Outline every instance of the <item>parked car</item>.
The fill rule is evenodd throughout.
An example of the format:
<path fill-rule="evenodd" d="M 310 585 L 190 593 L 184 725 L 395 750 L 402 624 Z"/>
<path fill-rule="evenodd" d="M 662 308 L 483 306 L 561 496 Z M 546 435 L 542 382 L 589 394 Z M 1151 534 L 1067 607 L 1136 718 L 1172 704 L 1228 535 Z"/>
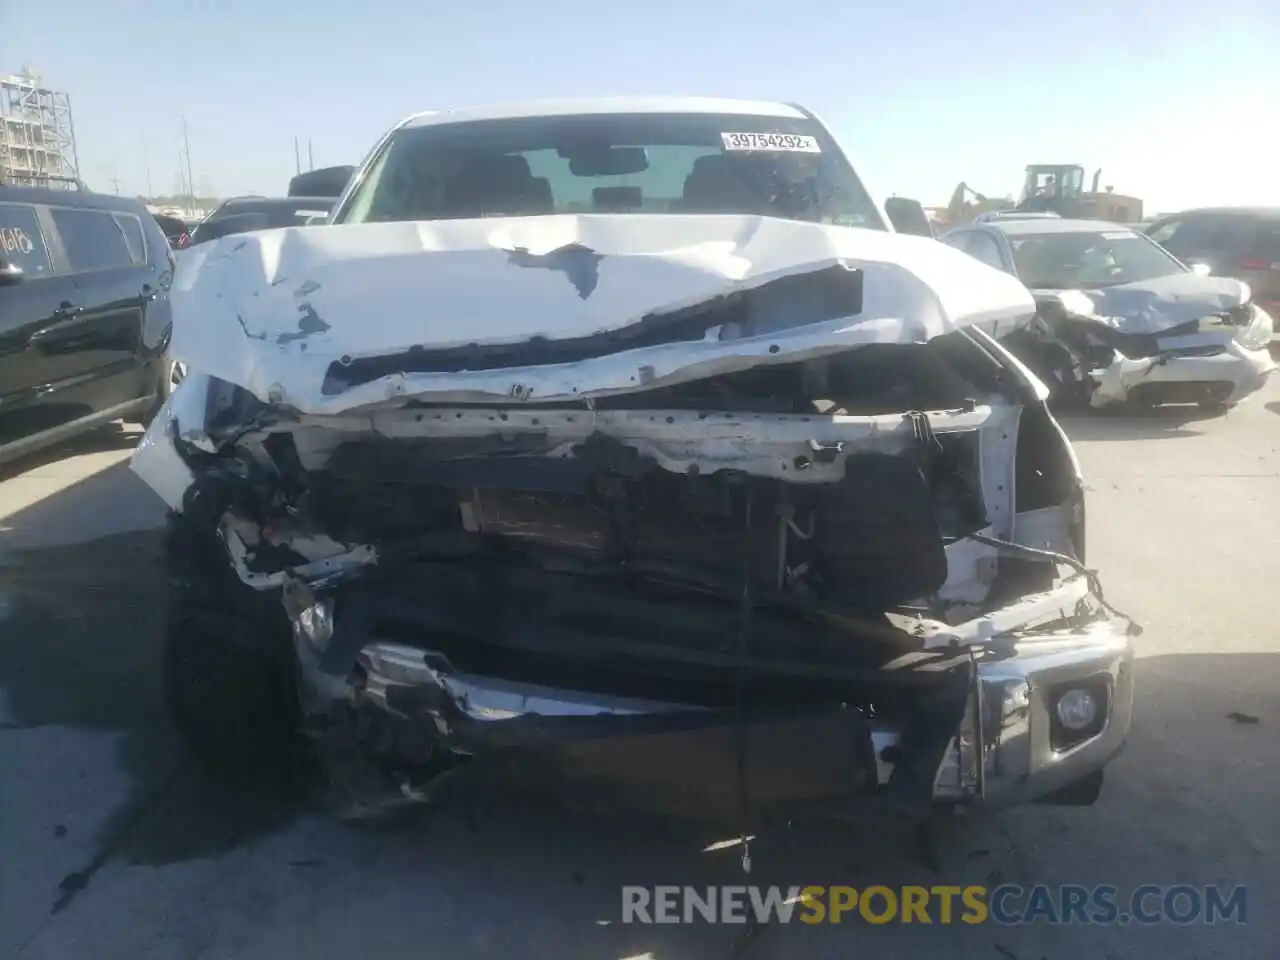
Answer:
<path fill-rule="evenodd" d="M 1274 329 L 1271 315 L 1253 300 L 1250 286 L 1232 278 L 1208 276 L 1185 265 L 1148 237 L 1123 225 L 1087 220 L 1052 219 L 1042 220 L 1012 219 L 970 225 L 947 233 L 940 240 L 1024 281 L 1039 303 L 1036 323 L 1009 331 L 1004 341 L 1062 400 L 1097 407 L 1126 403 L 1134 405 L 1193 402 L 1212 408 L 1229 406 L 1261 389 L 1276 366 L 1267 349 Z"/>
<path fill-rule="evenodd" d="M 302 172 L 291 178 L 287 192 L 290 197 L 310 197 L 323 196 L 338 199 L 357 168 L 352 165 L 342 165 Z"/>
<path fill-rule="evenodd" d="M 171 391 L 165 354 L 171 328 L 169 293 L 174 269 L 173 255 L 159 226 L 140 201 L 83 191 L 0 186 L 0 461 L 6 461 L 121 418 L 147 422 Z"/>
<path fill-rule="evenodd" d="M 179 217 L 163 214 L 153 214 L 154 218 L 164 234 L 172 249 L 181 249 L 188 245 L 190 238 L 190 230 L 188 224 Z"/>
<path fill-rule="evenodd" d="M 1212 274 L 1237 278 L 1249 284 L 1255 302 L 1275 317 L 1280 309 L 1280 208 L 1204 208 L 1161 217 L 1150 224 L 1144 232 L 1185 263 L 1206 265 Z"/>
<path fill-rule="evenodd" d="M 994 221 L 1060 219 L 1060 214 L 1052 211 L 1035 211 L 1011 209 L 1007 210 L 993 210 L 980 212 L 973 218 L 972 223 L 986 223 Z"/>
<path fill-rule="evenodd" d="M 975 803 L 1091 803 L 1129 730 L 1133 687 L 1129 625 L 1109 608 L 1084 560 L 1084 489 L 1068 439 L 1043 402 L 1045 390 L 982 326 L 1031 321 L 1036 305 L 1023 284 L 928 238 L 895 232 L 826 126 L 802 107 L 773 103 L 666 98 L 579 101 L 433 113 L 404 121 L 383 138 L 326 225 L 217 240 L 177 285 L 175 350 L 194 367 L 136 452 L 131 468 L 168 503 L 171 594 L 166 683 L 172 714 L 198 757 L 219 772 L 272 763 L 302 730 L 343 783 L 377 783 L 396 797 L 413 795 L 470 758 L 535 751 L 547 768 L 587 763 L 594 773 L 731 812 L 876 798 L 916 818 Z"/>
<path fill-rule="evenodd" d="M 223 202 L 192 231 L 189 246 L 205 243 L 223 236 L 259 230 L 305 225 L 310 221 L 325 217 L 333 204 L 333 199 L 324 197 L 298 197 L 270 198 L 253 196 L 232 198 Z"/>

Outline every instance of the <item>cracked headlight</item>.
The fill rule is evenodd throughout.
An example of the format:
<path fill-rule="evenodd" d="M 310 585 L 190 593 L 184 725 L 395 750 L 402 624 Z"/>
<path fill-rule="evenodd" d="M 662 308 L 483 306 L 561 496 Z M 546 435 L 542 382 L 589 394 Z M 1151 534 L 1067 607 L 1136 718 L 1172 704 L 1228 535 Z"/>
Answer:
<path fill-rule="evenodd" d="M 1238 342 L 1247 349 L 1254 350 L 1266 349 L 1271 342 L 1274 332 L 1274 322 L 1272 317 L 1263 309 L 1255 304 L 1252 308 L 1252 322 L 1242 329 L 1237 335 Z"/>

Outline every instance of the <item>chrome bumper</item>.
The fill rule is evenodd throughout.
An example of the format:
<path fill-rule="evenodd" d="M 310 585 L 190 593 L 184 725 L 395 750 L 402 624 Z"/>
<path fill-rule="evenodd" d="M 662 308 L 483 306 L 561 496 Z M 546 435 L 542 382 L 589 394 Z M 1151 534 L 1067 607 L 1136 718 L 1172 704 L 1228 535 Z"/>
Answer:
<path fill-rule="evenodd" d="M 1133 697 L 1133 653 L 1130 639 L 1107 621 L 1086 631 L 1005 642 L 996 639 L 978 653 L 967 710 L 933 778 L 933 800 L 942 804 L 997 805 L 1033 801 L 1103 768 L 1122 748 L 1130 727 Z M 696 715 L 702 708 L 681 704 L 603 696 L 451 672 L 418 648 L 391 643 L 366 645 L 358 658 L 364 677 L 360 696 L 386 712 L 397 715 L 396 690 L 432 691 L 440 708 L 431 708 L 433 735 L 446 738 L 455 753 L 472 754 L 464 739 L 454 736 L 466 729 L 486 741 L 526 722 L 564 724 L 579 729 L 595 720 L 616 721 L 667 714 Z M 1053 692 L 1088 680 L 1107 691 L 1098 732 L 1066 749 L 1054 748 Z M 901 747 L 901 730 L 872 719 L 864 724 L 871 741 L 865 755 L 874 759 L 874 775 L 867 780 L 883 789 L 894 775 L 894 759 Z M 722 726 L 728 721 L 707 711 L 708 726 Z M 328 693 L 341 697 L 339 681 Z"/>
<path fill-rule="evenodd" d="M 935 778 L 935 800 L 977 801 L 991 805 L 1026 802 L 1041 798 L 1104 767 L 1123 747 L 1130 728 L 1133 702 L 1133 652 L 1130 637 L 1104 624 L 1091 632 L 1023 640 L 991 651 L 992 655 L 978 663 L 974 695 L 957 736 Z M 1090 680 L 1107 690 L 1099 732 L 1065 749 L 1056 749 L 1050 738 L 1054 727 L 1052 697 L 1055 691 Z"/>

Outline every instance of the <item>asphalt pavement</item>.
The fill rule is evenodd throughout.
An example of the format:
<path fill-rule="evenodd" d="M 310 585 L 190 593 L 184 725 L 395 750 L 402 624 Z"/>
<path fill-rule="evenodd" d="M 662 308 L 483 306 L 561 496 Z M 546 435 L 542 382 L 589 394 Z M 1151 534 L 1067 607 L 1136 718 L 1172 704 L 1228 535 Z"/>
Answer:
<path fill-rule="evenodd" d="M 1112 884 L 1124 890 L 1141 884 L 1248 885 L 1248 923 L 1137 926 L 908 924 L 770 925 L 748 940 L 735 925 L 622 925 L 621 885 L 742 883 L 737 849 L 704 850 L 717 836 L 705 825 L 535 799 L 508 785 L 422 816 L 377 828 L 343 826 L 319 814 L 307 784 L 284 779 L 249 794 L 228 792 L 199 777 L 176 743 L 161 711 L 157 667 L 163 606 L 157 533 L 162 507 L 126 468 L 135 433 L 104 431 L 0 473 L 0 958 L 233 958 L 239 960 L 526 956 L 601 960 L 748 957 L 990 958 L 997 960 L 1262 957 L 1274 955 L 1280 871 L 1275 800 L 1280 793 L 1280 638 L 1273 599 L 1280 566 L 1280 385 L 1222 417 L 1172 409 L 1141 418 L 1096 416 L 1068 421 L 1089 485 L 1090 564 L 1100 569 L 1109 600 L 1140 621 L 1137 714 L 1128 749 L 1110 768 L 1102 797 L 1094 808 L 1027 808 L 962 822 L 927 864 L 908 837 L 871 822 L 780 827 L 752 845 L 753 881 L 762 884 Z"/>

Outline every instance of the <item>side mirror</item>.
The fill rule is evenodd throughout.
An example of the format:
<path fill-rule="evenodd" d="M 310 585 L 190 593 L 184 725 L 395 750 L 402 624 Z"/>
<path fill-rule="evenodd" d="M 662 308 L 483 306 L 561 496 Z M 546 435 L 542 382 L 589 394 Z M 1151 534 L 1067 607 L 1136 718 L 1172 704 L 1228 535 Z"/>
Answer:
<path fill-rule="evenodd" d="M 21 268 L 15 264 L 5 261 L 0 261 L 0 286 L 10 286 L 20 284 L 24 279 L 24 273 Z"/>
<path fill-rule="evenodd" d="M 560 151 L 560 155 L 569 159 L 570 172 L 575 176 L 587 177 L 616 176 L 638 174 L 648 169 L 649 165 L 647 153 L 644 147 L 624 146 L 607 146 L 573 151 Z"/>
<path fill-rule="evenodd" d="M 933 226 L 920 201 L 898 197 L 892 197 L 885 201 L 885 210 L 895 232 L 933 238 L 937 237 Z"/>
<path fill-rule="evenodd" d="M 1195 263 L 1190 265 L 1191 272 L 1198 276 L 1209 276 L 1211 273 L 1211 269 L 1210 265 L 1203 263 Z"/>

